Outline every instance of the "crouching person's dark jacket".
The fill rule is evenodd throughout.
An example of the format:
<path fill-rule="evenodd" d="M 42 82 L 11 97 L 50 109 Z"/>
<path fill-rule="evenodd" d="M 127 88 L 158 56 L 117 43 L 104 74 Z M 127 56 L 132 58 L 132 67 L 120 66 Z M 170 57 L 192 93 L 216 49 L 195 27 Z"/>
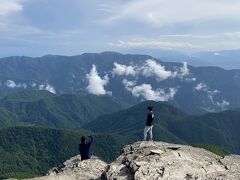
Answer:
<path fill-rule="evenodd" d="M 83 143 L 83 142 L 79 144 L 79 149 L 81 157 L 81 160 L 91 159 L 90 148 L 93 142 L 93 138 L 92 136 L 88 136 L 88 137 L 85 141 L 85 143 Z"/>

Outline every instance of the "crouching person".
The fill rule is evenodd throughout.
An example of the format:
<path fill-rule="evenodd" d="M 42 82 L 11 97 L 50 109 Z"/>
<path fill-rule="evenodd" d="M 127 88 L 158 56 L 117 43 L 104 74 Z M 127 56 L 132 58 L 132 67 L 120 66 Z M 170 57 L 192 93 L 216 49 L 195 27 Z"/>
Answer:
<path fill-rule="evenodd" d="M 91 158 L 90 149 L 93 142 L 93 136 L 91 135 L 86 137 L 84 136 L 82 136 L 81 139 L 81 143 L 79 145 L 79 149 L 81 157 L 81 161 L 82 160 L 90 159 Z"/>

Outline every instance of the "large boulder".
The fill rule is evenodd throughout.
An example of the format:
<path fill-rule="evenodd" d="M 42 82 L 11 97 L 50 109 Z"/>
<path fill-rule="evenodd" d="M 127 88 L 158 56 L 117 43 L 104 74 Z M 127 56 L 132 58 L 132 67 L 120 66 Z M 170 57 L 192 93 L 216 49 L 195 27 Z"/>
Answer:
<path fill-rule="evenodd" d="M 106 171 L 107 164 L 98 158 L 93 156 L 91 159 L 87 160 L 81 161 L 81 157 L 79 155 L 70 159 L 63 163 L 63 165 L 59 167 L 56 167 L 50 170 L 47 176 L 36 178 L 30 179 L 33 180 L 76 180 L 101 179 L 102 174 Z"/>
<path fill-rule="evenodd" d="M 240 180 L 240 156 L 235 155 L 227 156 L 223 158 L 206 150 L 199 148 L 194 148 L 190 146 L 185 145 L 181 145 L 171 144 L 160 142 L 153 142 L 138 142 L 127 146 L 123 149 L 122 153 L 115 162 L 111 163 L 107 170 L 105 174 L 106 179 L 129 180 L 133 179 L 138 180 L 153 180 L 157 179 L 164 180 L 189 180 L 193 179 L 202 180 Z"/>
<path fill-rule="evenodd" d="M 93 157 L 89 160 L 81 161 L 79 156 L 74 157 L 64 163 L 62 167 L 54 168 L 50 170 L 47 176 L 33 179 L 31 180 L 86 180 L 90 179 L 115 180 L 240 180 L 240 155 L 231 155 L 223 158 L 202 148 L 196 148 L 186 145 L 171 144 L 162 142 L 157 142 L 149 141 L 147 142 L 138 142 L 126 146 L 122 151 L 122 153 L 115 161 L 108 165 L 100 159 Z"/>

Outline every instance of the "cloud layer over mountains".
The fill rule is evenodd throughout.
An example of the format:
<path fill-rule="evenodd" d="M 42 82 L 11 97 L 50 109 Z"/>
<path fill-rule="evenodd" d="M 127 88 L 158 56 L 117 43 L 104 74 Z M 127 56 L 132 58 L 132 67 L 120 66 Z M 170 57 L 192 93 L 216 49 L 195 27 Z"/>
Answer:
<path fill-rule="evenodd" d="M 193 86 L 193 90 L 198 92 L 202 92 L 206 93 L 207 96 L 212 103 L 213 104 L 219 107 L 223 110 L 224 110 L 231 104 L 228 101 L 224 100 L 222 100 L 222 102 L 217 101 L 217 103 L 214 99 L 215 96 L 221 93 L 221 91 L 217 89 L 213 90 L 210 89 L 205 83 L 202 82 L 198 83 L 194 88 Z"/>
<path fill-rule="evenodd" d="M 139 64 L 122 64 L 115 62 L 113 64 L 113 68 L 106 71 L 104 75 L 100 75 L 97 70 L 97 68 L 93 63 L 92 68 L 86 77 L 88 84 L 86 88 L 86 91 L 91 94 L 98 95 L 110 95 L 116 93 L 111 91 L 108 86 L 110 82 L 115 80 L 115 78 L 120 78 L 123 86 L 131 95 L 139 99 L 144 100 L 165 101 L 174 100 L 175 96 L 182 87 L 180 86 L 179 82 L 184 82 L 192 85 L 192 93 L 202 94 L 208 98 L 211 104 L 223 110 L 227 108 L 230 104 L 227 100 L 223 99 L 220 101 L 215 98 L 222 92 L 217 89 L 212 89 L 205 84 L 204 82 L 198 81 L 196 77 L 190 71 L 186 62 L 183 62 L 182 66 L 174 66 L 170 69 L 153 59 L 146 59 L 145 61 Z M 173 85 L 163 85 L 163 83 L 168 82 L 168 80 L 179 80 Z M 145 78 L 150 80 L 144 83 L 139 80 Z M 152 80 L 155 80 L 154 84 Z"/>
<path fill-rule="evenodd" d="M 174 96 L 177 92 L 177 87 L 171 87 L 163 89 L 159 88 L 154 90 L 151 84 L 145 83 L 138 85 L 137 82 L 138 76 L 150 77 L 154 77 L 156 80 L 158 82 L 166 80 L 170 78 L 183 78 L 189 74 L 189 70 L 185 62 L 182 67 L 174 71 L 166 70 L 164 66 L 152 59 L 148 59 L 141 65 L 128 65 L 120 64 L 116 62 L 113 64 L 114 68 L 108 73 L 112 73 L 112 79 L 118 76 L 133 77 L 136 79 L 132 81 L 125 79 L 124 78 L 122 82 L 126 90 L 130 92 L 133 96 L 138 97 L 144 100 L 167 101 L 174 98 Z M 111 79 L 110 80 L 107 73 L 104 77 L 100 77 L 99 73 L 98 73 L 95 65 L 93 65 L 90 73 L 86 75 L 88 81 L 88 85 L 86 89 L 90 94 L 99 95 L 104 95 L 110 93 L 105 88 L 108 83 Z"/>
<path fill-rule="evenodd" d="M 0 86 L 4 86 L 11 89 L 19 88 L 20 89 L 27 89 L 28 87 L 33 88 L 40 90 L 45 90 L 55 94 L 57 93 L 54 87 L 46 81 L 46 82 L 38 84 L 35 82 L 25 83 L 27 82 L 16 82 L 12 80 L 9 79 L 2 83 L 3 82 L 0 82 Z"/>

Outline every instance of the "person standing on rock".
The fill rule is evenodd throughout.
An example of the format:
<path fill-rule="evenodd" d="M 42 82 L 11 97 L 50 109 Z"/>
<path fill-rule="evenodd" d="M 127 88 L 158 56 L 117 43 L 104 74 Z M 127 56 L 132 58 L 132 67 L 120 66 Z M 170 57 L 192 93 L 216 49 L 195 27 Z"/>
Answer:
<path fill-rule="evenodd" d="M 149 106 L 147 109 L 148 111 L 147 119 L 145 128 L 144 129 L 144 141 L 146 141 L 148 132 L 150 136 L 150 138 L 149 136 L 150 140 L 153 140 L 153 136 L 152 132 L 153 126 L 153 121 L 154 117 L 153 108 Z"/>
<path fill-rule="evenodd" d="M 92 135 L 85 137 L 86 136 L 82 136 L 81 139 L 81 143 L 79 145 L 79 149 L 81 157 L 81 161 L 82 160 L 90 159 L 91 158 L 90 151 L 91 146 L 93 142 L 93 136 Z"/>

